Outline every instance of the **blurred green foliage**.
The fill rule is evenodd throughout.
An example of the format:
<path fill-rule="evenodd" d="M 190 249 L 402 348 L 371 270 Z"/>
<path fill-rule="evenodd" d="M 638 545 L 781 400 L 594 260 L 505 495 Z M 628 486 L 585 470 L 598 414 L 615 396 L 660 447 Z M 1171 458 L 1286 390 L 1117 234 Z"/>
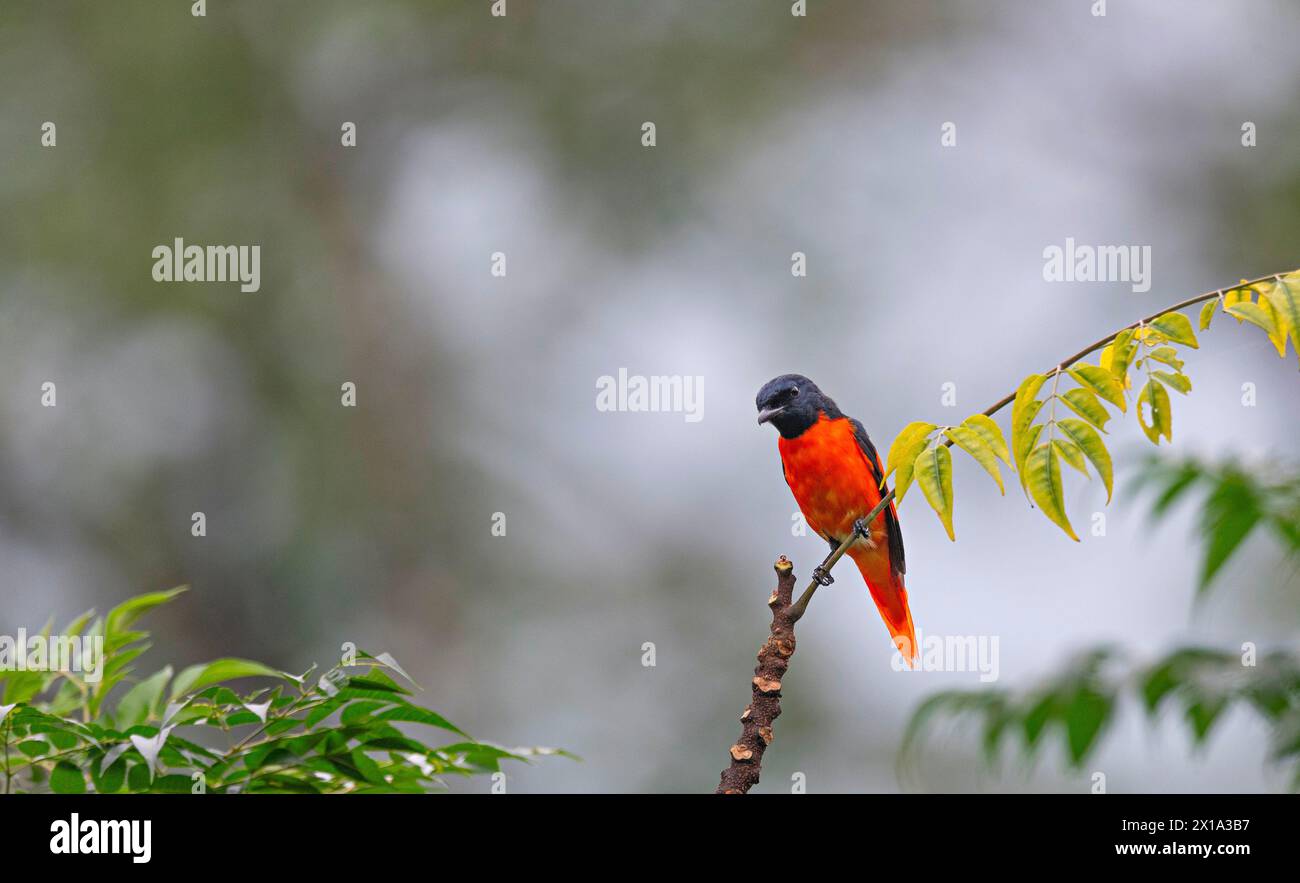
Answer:
<path fill-rule="evenodd" d="M 1238 704 L 1255 712 L 1269 728 L 1269 759 L 1290 768 L 1290 786 L 1300 791 L 1300 653 L 1279 649 L 1260 656 L 1251 644 L 1236 653 L 1205 647 L 1182 647 L 1147 665 L 1135 664 L 1117 647 L 1103 646 L 1080 654 L 1043 683 L 1024 692 L 997 688 L 940 692 L 926 699 L 914 712 L 905 733 L 899 761 L 904 768 L 918 761 L 927 738 L 941 717 L 977 722 L 986 763 L 997 764 L 1009 743 L 1032 759 L 1044 743 L 1059 737 L 1070 765 L 1077 769 L 1095 751 L 1102 736 L 1115 719 L 1118 702 L 1126 691 L 1137 697 L 1152 720 L 1167 707 L 1177 707 L 1195 743 L 1202 744 L 1227 710 Z M 1249 469 L 1238 462 L 1207 463 L 1192 459 L 1171 461 L 1151 457 L 1139 475 L 1137 486 L 1155 494 L 1153 517 L 1164 518 L 1176 502 L 1202 489 L 1199 524 L 1204 549 L 1198 595 L 1202 593 L 1246 538 L 1260 526 L 1270 526 L 1282 542 L 1288 560 L 1300 553 L 1300 470 L 1286 470 L 1274 464 Z"/>
<path fill-rule="evenodd" d="M 508 749 L 474 739 L 439 714 L 410 701 L 411 692 L 391 675 L 410 680 L 391 656 L 357 652 L 314 679 L 312 670 L 298 677 L 250 660 L 227 658 L 187 667 L 174 676 L 170 665 L 142 679 L 132 678 L 132 662 L 149 648 L 149 633 L 131 628 L 143 614 L 184 592 L 184 588 L 133 597 L 98 619 L 88 611 L 57 634 L 60 638 L 86 637 L 102 644 L 102 658 L 87 671 L 0 670 L 0 741 L 3 745 L 3 792 L 52 792 L 309 793 L 418 792 L 445 788 L 445 777 L 497 773 L 502 760 L 526 760 L 529 756 L 567 753 L 553 749 Z M 447 744 L 431 745 L 400 730 L 397 724 L 418 724 L 451 733 L 455 738 Z M 238 693 L 231 684 L 251 678 L 274 680 L 276 685 Z M 51 637 L 48 624 L 41 637 Z"/>

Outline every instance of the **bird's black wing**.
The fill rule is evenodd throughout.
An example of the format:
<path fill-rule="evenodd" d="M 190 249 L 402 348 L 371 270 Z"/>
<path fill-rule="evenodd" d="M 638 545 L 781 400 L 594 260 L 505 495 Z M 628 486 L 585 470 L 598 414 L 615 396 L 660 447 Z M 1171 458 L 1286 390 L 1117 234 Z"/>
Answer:
<path fill-rule="evenodd" d="M 891 503 L 883 512 L 885 522 L 891 566 L 899 576 L 906 573 L 904 548 L 901 530 L 896 514 L 894 505 Z M 863 425 L 857 420 L 850 417 L 850 422 L 854 429 L 856 441 L 863 452 L 882 495 L 889 489 L 884 485 L 880 458 Z"/>

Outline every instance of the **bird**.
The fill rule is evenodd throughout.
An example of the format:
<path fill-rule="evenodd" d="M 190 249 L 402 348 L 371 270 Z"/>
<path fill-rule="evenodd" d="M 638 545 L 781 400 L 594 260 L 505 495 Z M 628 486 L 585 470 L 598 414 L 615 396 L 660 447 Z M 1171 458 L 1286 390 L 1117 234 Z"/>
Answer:
<path fill-rule="evenodd" d="M 854 560 L 897 649 L 910 667 L 917 654 L 916 637 L 904 582 L 906 567 L 902 534 L 893 500 L 868 526 L 862 521 L 889 491 L 884 481 L 884 466 L 862 423 L 846 415 L 811 379 L 799 374 L 782 374 L 762 386 L 756 397 L 758 425 L 771 424 L 779 433 L 778 448 L 785 478 L 807 523 L 834 551 L 849 535 L 858 534 L 845 553 Z M 818 566 L 813 577 L 825 586 L 834 580 Z"/>

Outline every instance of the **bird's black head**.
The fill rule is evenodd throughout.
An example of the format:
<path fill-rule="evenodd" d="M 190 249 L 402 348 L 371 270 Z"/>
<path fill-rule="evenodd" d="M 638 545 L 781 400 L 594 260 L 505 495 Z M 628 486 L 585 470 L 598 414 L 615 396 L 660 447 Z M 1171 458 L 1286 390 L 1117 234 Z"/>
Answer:
<path fill-rule="evenodd" d="M 770 422 L 786 438 L 796 438 L 815 423 L 823 411 L 829 418 L 834 419 L 842 415 L 835 403 L 828 397 L 808 378 L 798 374 L 786 374 L 777 377 L 765 384 L 757 394 L 758 423 Z"/>

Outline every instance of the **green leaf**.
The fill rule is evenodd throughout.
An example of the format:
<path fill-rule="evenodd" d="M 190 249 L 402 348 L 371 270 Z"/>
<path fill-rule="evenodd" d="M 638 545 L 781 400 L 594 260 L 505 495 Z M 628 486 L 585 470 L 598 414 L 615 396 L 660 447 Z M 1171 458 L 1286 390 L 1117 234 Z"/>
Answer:
<path fill-rule="evenodd" d="M 1262 515 L 1256 493 L 1252 485 L 1242 477 L 1230 474 L 1223 479 L 1207 498 L 1203 515 L 1203 528 L 1208 537 L 1198 591 L 1203 591 L 1246 537 L 1260 521 Z"/>
<path fill-rule="evenodd" d="M 56 750 L 51 743 L 41 739 L 33 739 L 20 742 L 17 746 L 18 750 L 24 755 L 31 758 L 36 758 L 50 753 Z"/>
<path fill-rule="evenodd" d="M 345 725 L 349 725 L 362 722 L 374 712 L 385 707 L 387 703 L 379 701 L 361 700 L 346 704 L 340 716 L 340 722 Z"/>
<path fill-rule="evenodd" d="M 1163 700 L 1173 692 L 1179 685 L 1179 680 L 1176 661 L 1172 658 L 1164 661 L 1147 672 L 1142 681 L 1141 691 L 1145 707 L 1149 715 L 1154 716 Z"/>
<path fill-rule="evenodd" d="M 1032 750 L 1036 745 L 1048 726 L 1058 715 L 1059 700 L 1055 693 L 1049 691 L 1030 707 L 1025 713 L 1021 722 L 1027 746 Z"/>
<path fill-rule="evenodd" d="M 199 691 L 213 684 L 245 677 L 267 677 L 293 680 L 287 674 L 255 661 L 237 658 L 223 658 L 208 663 L 187 667 L 177 678 L 170 695 L 173 700 L 185 695 Z"/>
<path fill-rule="evenodd" d="M 383 721 L 396 721 L 420 723 L 451 731 L 464 736 L 468 735 L 462 730 L 440 715 L 428 709 L 416 705 L 403 704 L 372 715 L 374 720 Z"/>
<path fill-rule="evenodd" d="M 1192 702 L 1186 707 L 1186 713 L 1188 720 L 1192 727 L 1194 738 L 1197 744 L 1203 743 L 1208 736 L 1211 729 L 1227 706 L 1227 697 L 1211 697 L 1206 699 Z"/>
<path fill-rule="evenodd" d="M 1174 389 L 1184 395 L 1192 390 L 1191 380 L 1185 375 L 1180 373 L 1176 374 L 1158 370 L 1151 372 L 1152 376 L 1158 379 L 1167 386 Z"/>
<path fill-rule="evenodd" d="M 887 458 L 885 480 L 896 471 L 895 497 L 900 505 L 911 483 L 916 458 L 927 445 L 927 437 L 938 426 L 921 421 L 916 421 L 907 425 L 892 442 Z"/>
<path fill-rule="evenodd" d="M 1055 446 L 1043 444 L 1033 450 L 1027 459 L 1025 469 L 1029 491 L 1033 499 L 1046 516 L 1057 525 L 1073 540 L 1079 541 L 1065 513 L 1063 488 L 1061 478 L 1059 461 Z"/>
<path fill-rule="evenodd" d="M 1172 443 L 1172 422 L 1169 396 L 1163 385 L 1153 381 L 1147 381 L 1138 397 L 1137 413 L 1140 425 L 1144 433 L 1151 442 L 1158 445 L 1161 434 Z M 1142 407 L 1143 403 L 1150 408 L 1150 423 L 1146 418 Z"/>
<path fill-rule="evenodd" d="M 161 702 L 164 690 L 173 673 L 170 665 L 133 686 L 118 703 L 114 717 L 114 723 L 117 729 L 124 730 L 146 722 L 153 713 L 161 711 Z"/>
<path fill-rule="evenodd" d="M 153 609 L 170 601 L 188 589 L 186 585 L 171 590 L 146 594 L 131 598 L 111 610 L 106 618 L 104 627 L 106 643 L 111 643 L 115 637 L 121 636 L 143 615 Z"/>
<path fill-rule="evenodd" d="M 993 451 L 996 456 L 1009 466 L 1013 465 L 1007 443 L 999 426 L 990 416 L 981 413 L 972 415 L 964 420 L 962 425 L 971 428 L 980 435 L 985 445 Z"/>
<path fill-rule="evenodd" d="M 1178 312 L 1169 312 L 1152 321 L 1151 326 L 1169 340 L 1195 349 L 1199 348 L 1191 323 L 1188 317 Z"/>
<path fill-rule="evenodd" d="M 1057 427 L 1082 450 L 1085 456 L 1091 461 L 1101 477 L 1107 492 L 1107 504 L 1111 500 L 1113 489 L 1113 465 L 1111 457 L 1101 437 L 1093 427 L 1084 421 L 1073 418 L 1063 418 L 1057 422 Z"/>
<path fill-rule="evenodd" d="M 63 794 L 83 794 L 87 791 L 84 777 L 80 769 L 67 760 L 57 762 L 50 774 L 49 786 L 54 793 Z"/>
<path fill-rule="evenodd" d="M 938 515 L 946 530 L 950 540 L 955 540 L 952 522 L 953 512 L 953 497 L 951 455 L 945 445 L 936 444 L 917 458 L 916 479 L 929 503 Z"/>
<path fill-rule="evenodd" d="M 1080 387 L 1066 391 L 1059 398 L 1076 413 L 1104 431 L 1106 422 L 1110 419 L 1110 415 L 1095 394 L 1086 388 Z"/>
<path fill-rule="evenodd" d="M 1201 308 L 1198 325 L 1201 331 L 1208 330 L 1219 305 L 1217 298 L 1208 302 Z"/>
<path fill-rule="evenodd" d="M 1098 366 L 1084 363 L 1069 369 L 1068 373 L 1076 382 L 1117 407 L 1123 412 L 1127 407 L 1123 386 L 1114 374 Z"/>
<path fill-rule="evenodd" d="M 1152 513 L 1158 516 L 1162 514 L 1196 482 L 1200 475 L 1197 469 L 1188 464 L 1173 470 L 1152 507 Z"/>
<path fill-rule="evenodd" d="M 87 611 L 75 619 L 63 628 L 62 634 L 68 636 L 80 636 L 91 619 L 94 615 L 94 609 Z"/>
<path fill-rule="evenodd" d="M 1005 491 L 998 464 L 998 458 L 994 451 L 985 444 L 984 437 L 974 429 L 964 426 L 946 428 L 945 433 L 953 442 L 968 453 L 993 477 L 1001 492 L 1005 495 Z"/>
<path fill-rule="evenodd" d="M 1113 702 L 1111 698 L 1089 687 L 1083 687 L 1075 694 L 1065 711 L 1065 722 L 1071 763 L 1076 767 L 1083 761 L 1110 717 L 1113 709 Z"/>
<path fill-rule="evenodd" d="M 119 757 L 104 770 L 97 772 L 95 766 L 91 766 L 91 779 L 97 793 L 115 793 L 120 790 L 125 782 L 127 765 L 125 760 Z"/>

